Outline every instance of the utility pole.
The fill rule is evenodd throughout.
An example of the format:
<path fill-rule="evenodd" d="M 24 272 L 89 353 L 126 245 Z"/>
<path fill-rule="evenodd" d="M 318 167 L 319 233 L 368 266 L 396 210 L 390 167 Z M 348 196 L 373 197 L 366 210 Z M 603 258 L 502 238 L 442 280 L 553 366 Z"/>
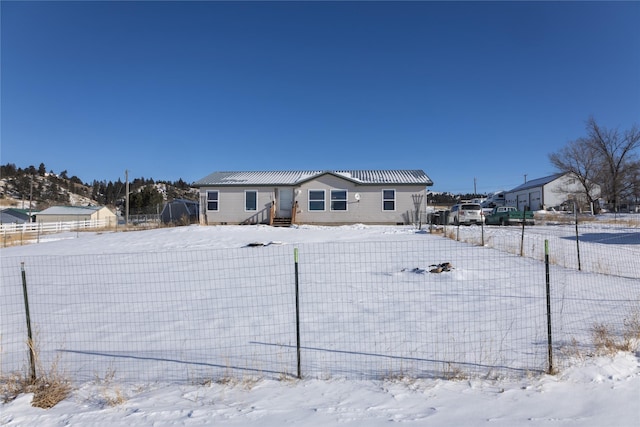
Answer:
<path fill-rule="evenodd" d="M 125 226 L 128 226 L 129 220 L 129 187 L 128 170 L 125 170 L 125 184 L 126 182 L 125 189 L 126 196 L 125 215 Z"/>
<path fill-rule="evenodd" d="M 30 190 L 29 209 L 29 218 L 28 222 L 31 223 L 32 221 L 32 209 L 33 189 L 33 174 L 31 177 L 30 186 Z"/>
<path fill-rule="evenodd" d="M 474 176 L 474 196 L 477 195 L 477 180 Z"/>

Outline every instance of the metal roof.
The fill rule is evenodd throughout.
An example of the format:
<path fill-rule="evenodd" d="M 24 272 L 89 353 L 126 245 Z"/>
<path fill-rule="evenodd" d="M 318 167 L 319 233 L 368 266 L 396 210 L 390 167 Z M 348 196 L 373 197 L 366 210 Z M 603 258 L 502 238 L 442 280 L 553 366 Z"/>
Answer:
<path fill-rule="evenodd" d="M 9 208 L 0 210 L 0 223 L 4 224 L 9 223 L 23 223 L 29 221 L 29 210 L 12 208 Z M 34 209 L 31 213 L 32 215 L 37 213 Z"/>
<path fill-rule="evenodd" d="M 40 215 L 90 215 L 95 212 L 103 208 L 102 206 L 54 206 L 37 213 L 38 217 Z"/>
<path fill-rule="evenodd" d="M 332 174 L 359 184 L 419 184 L 427 186 L 433 185 L 433 183 L 423 170 L 317 170 L 315 171 L 259 171 L 215 172 L 195 182 L 193 186 L 197 187 L 208 186 L 234 186 L 257 185 L 294 185 L 302 183 L 324 174 Z"/>
<path fill-rule="evenodd" d="M 558 173 L 553 175 L 528 181 L 520 186 L 516 187 L 508 192 L 514 192 L 523 190 L 531 188 L 543 186 L 559 178 L 566 174 L 562 173 Z"/>

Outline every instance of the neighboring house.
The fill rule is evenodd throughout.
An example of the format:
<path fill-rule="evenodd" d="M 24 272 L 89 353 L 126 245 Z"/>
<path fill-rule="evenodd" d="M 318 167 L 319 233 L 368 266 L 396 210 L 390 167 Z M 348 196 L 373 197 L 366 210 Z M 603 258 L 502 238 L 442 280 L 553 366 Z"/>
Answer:
<path fill-rule="evenodd" d="M 215 172 L 195 182 L 193 186 L 199 188 L 201 204 L 200 215 L 202 224 L 289 224 L 294 223 L 334 225 L 359 223 L 368 224 L 407 224 L 413 222 L 417 214 L 423 211 L 426 200 L 426 187 L 434 184 L 423 170 L 354 170 L 350 171 L 267 171 L 245 172 Z"/>
<path fill-rule="evenodd" d="M 65 222 L 70 221 L 107 220 L 109 224 L 116 225 L 116 216 L 109 208 L 102 206 L 54 206 L 37 213 L 36 218 L 36 222 Z"/>
<path fill-rule="evenodd" d="M 640 201 L 636 200 L 626 200 L 628 201 L 623 201 L 617 206 L 618 212 L 629 213 L 640 213 Z M 606 207 L 612 211 L 615 211 L 615 206 L 608 204 Z"/>
<path fill-rule="evenodd" d="M 569 173 L 560 173 L 529 181 L 505 193 L 505 206 L 514 206 L 521 210 L 525 209 L 532 210 L 540 210 L 559 209 L 566 204 L 568 200 L 575 200 L 581 203 L 585 203 L 586 199 L 583 186 Z M 591 194 L 597 199 L 600 195 L 599 188 L 596 188 L 596 194 Z"/>
<path fill-rule="evenodd" d="M 195 201 L 183 199 L 175 199 L 172 201 L 166 203 L 161 213 L 161 219 L 163 223 L 168 223 L 185 222 L 190 223 L 199 221 L 199 203 Z"/>
<path fill-rule="evenodd" d="M 30 219 L 30 212 L 32 216 L 37 213 L 37 212 L 26 209 L 7 208 L 0 211 L 0 224 L 20 224 L 32 222 Z"/>

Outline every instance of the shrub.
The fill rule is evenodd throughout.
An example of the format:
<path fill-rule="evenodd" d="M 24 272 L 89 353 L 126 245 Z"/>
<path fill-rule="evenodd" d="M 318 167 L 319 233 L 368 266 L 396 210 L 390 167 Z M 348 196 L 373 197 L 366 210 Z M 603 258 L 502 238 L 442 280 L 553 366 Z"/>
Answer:
<path fill-rule="evenodd" d="M 47 409 L 52 407 L 67 397 L 71 391 L 70 381 L 65 376 L 61 374 L 58 368 L 58 359 L 55 359 L 49 369 L 45 369 L 37 362 L 38 370 L 41 374 L 34 379 L 26 373 L 13 373 L 6 377 L 0 377 L 0 390 L 2 394 L 2 401 L 7 402 L 17 398 L 20 394 L 33 393 L 32 406 Z M 38 351 L 34 349 L 35 360 L 39 361 L 38 355 Z"/>
<path fill-rule="evenodd" d="M 606 324 L 595 324 L 592 329 L 592 338 L 597 354 L 604 355 L 609 355 L 617 353 L 619 351 L 626 351 L 630 352 L 635 351 L 640 347 L 640 312 L 635 312 L 623 321 L 624 328 L 621 335 L 617 335 Z"/>

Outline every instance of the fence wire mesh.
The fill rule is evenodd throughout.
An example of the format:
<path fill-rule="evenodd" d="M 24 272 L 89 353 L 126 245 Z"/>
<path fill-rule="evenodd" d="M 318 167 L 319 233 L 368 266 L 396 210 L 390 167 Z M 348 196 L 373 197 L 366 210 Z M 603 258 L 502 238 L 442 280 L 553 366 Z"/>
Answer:
<path fill-rule="evenodd" d="M 2 257 L 0 369 L 2 374 L 26 368 L 28 358 L 21 267 L 24 263 L 31 317 L 40 367 L 55 364 L 76 381 L 86 381 L 109 374 L 126 382 L 202 382 L 227 377 L 277 377 L 295 375 L 297 360 L 295 273 L 293 245 L 271 245 L 259 247 L 187 250 L 147 253 Z M 516 376 L 548 369 L 544 239 L 532 239 L 525 245 L 531 253 L 523 257 L 508 248 L 519 245 L 512 238 L 495 236 L 485 247 L 426 234 L 412 241 L 299 243 L 299 303 L 301 368 L 303 377 L 374 379 L 397 376 L 423 377 Z M 615 247 L 616 268 L 608 260 L 614 248 L 594 244 L 583 252 L 586 267 L 581 271 L 559 260 L 576 257 L 564 240 L 551 239 L 550 271 L 554 351 L 560 358 L 568 347 L 589 347 L 593 324 L 606 324 L 621 332 L 627 319 L 639 310 L 640 294 L 638 255 L 633 249 Z M 451 270 L 431 273 L 435 265 L 450 262 Z"/>

